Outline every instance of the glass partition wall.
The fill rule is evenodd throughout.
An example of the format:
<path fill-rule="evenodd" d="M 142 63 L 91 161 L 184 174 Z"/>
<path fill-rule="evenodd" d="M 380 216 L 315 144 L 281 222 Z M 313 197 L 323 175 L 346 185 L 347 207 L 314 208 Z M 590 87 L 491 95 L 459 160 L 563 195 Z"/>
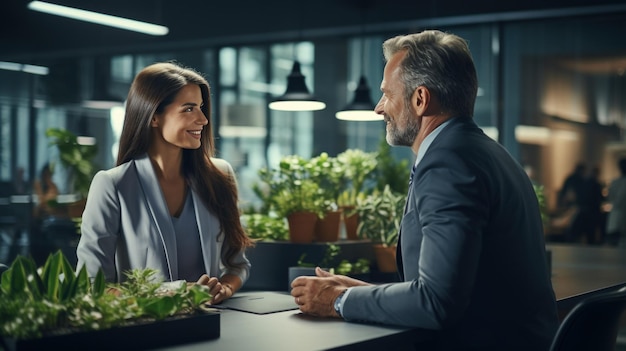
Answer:
<path fill-rule="evenodd" d="M 417 31 L 424 28 L 383 29 L 378 32 L 347 36 L 312 38 L 299 42 L 271 42 L 255 45 L 235 45 L 187 50 L 167 50 L 102 57 L 75 57 L 40 63 L 51 68 L 48 76 L 0 70 L 0 182 L 11 183 L 19 168 L 25 170 L 25 180 L 32 184 L 42 164 L 59 161 L 55 149 L 48 146 L 45 130 L 52 127 L 67 129 L 77 134 L 96 137 L 99 152 L 94 162 L 102 169 L 114 166 L 123 111 L 121 107 L 132 78 L 141 68 L 155 61 L 175 60 L 203 71 L 212 87 L 213 121 L 219 156 L 231 162 L 237 172 L 243 207 L 259 204 L 252 191 L 259 167 L 276 167 L 280 157 L 292 154 L 310 157 L 323 152 L 335 155 L 351 147 L 374 152 L 384 135 L 384 123 L 338 121 L 334 114 L 349 102 L 361 73 L 367 77 L 374 103 L 380 98 L 379 86 L 384 65 L 381 49 L 382 40 L 394 35 Z M 626 15 L 620 12 L 589 16 L 553 17 L 435 25 L 428 26 L 452 32 L 468 39 L 480 79 L 474 118 L 487 134 L 504 145 L 528 170 L 535 182 L 544 185 L 549 206 L 554 209 L 557 192 L 568 174 L 579 161 L 600 169 L 600 177 L 605 185 L 618 175 L 616 160 L 626 154 L 623 132 L 626 115 L 626 43 L 612 38 L 624 38 Z M 271 111 L 267 106 L 271 99 L 283 93 L 294 59 L 299 60 L 309 90 L 328 105 L 325 110 L 312 112 Z M 101 94 L 118 105 L 104 108 L 85 107 L 84 101 L 97 99 Z M 393 155 L 399 159 L 414 160 L 409 148 L 393 148 Z M 64 174 L 60 172 L 53 177 L 67 191 Z"/>

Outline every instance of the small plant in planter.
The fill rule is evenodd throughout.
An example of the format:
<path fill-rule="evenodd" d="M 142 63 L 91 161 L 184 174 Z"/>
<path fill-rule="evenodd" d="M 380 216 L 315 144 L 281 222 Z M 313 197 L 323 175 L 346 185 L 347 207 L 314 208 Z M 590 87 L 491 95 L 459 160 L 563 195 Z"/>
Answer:
<path fill-rule="evenodd" d="M 56 146 L 58 150 L 61 164 L 68 170 L 69 174 L 70 189 L 80 194 L 83 198 L 87 197 L 92 178 L 97 170 L 93 160 L 97 154 L 97 145 L 84 145 L 79 143 L 76 135 L 71 132 L 64 129 L 54 128 L 50 128 L 46 130 L 46 136 L 53 139 L 49 143 L 50 146 Z"/>
<path fill-rule="evenodd" d="M 357 210 L 360 220 L 358 231 L 360 237 L 369 239 L 378 244 L 385 246 L 392 246 L 396 245 L 406 199 L 404 194 L 397 193 L 392 191 L 388 185 L 381 191 L 376 191 L 358 203 Z"/>
<path fill-rule="evenodd" d="M 256 184 L 253 188 L 256 194 L 263 200 L 265 213 L 274 213 L 279 217 L 287 218 L 288 222 L 290 242 L 307 243 L 313 241 L 315 225 L 318 219 L 323 217 L 327 207 L 324 201 L 323 191 L 317 183 L 310 178 L 308 161 L 297 155 L 283 157 L 280 162 L 278 169 L 262 169 L 258 171 L 262 184 Z"/>
<path fill-rule="evenodd" d="M 298 260 L 297 266 L 289 267 L 289 286 L 296 277 L 304 275 L 314 276 L 316 267 L 326 269 L 331 273 L 351 276 L 363 279 L 367 279 L 370 272 L 370 261 L 364 258 L 359 259 L 355 262 L 351 262 L 345 259 L 342 260 L 336 265 L 337 258 L 341 251 L 341 247 L 335 244 L 327 243 L 327 247 L 321 260 L 318 263 L 306 262 L 306 253 L 303 253 Z"/>
<path fill-rule="evenodd" d="M 306 256 L 306 252 L 302 254 L 297 262 L 299 267 L 309 267 L 314 268 L 318 266 L 322 268 L 332 269 L 332 265 L 335 259 L 340 253 L 341 249 L 337 244 L 327 243 L 327 248 L 323 257 L 318 264 L 306 262 L 305 260 Z"/>
<path fill-rule="evenodd" d="M 190 315 L 204 309 L 204 303 L 210 300 L 211 296 L 207 287 L 199 285 L 189 285 L 184 282 L 162 283 L 154 278 L 156 271 L 147 269 L 127 272 L 128 281 L 121 284 L 105 284 L 104 275 L 100 271 L 92 282 L 84 268 L 76 273 L 61 251 L 49 256 L 43 267 L 37 268 L 33 259 L 19 256 L 14 260 L 10 268 L 2 274 L 0 286 L 0 335 L 6 349 L 9 340 L 37 343 L 37 339 L 46 338 L 53 342 L 59 342 L 59 337 L 68 336 L 89 332 L 105 331 L 115 327 L 128 327 L 138 324 L 152 323 L 174 316 Z"/>
<path fill-rule="evenodd" d="M 289 241 L 289 231 L 284 218 L 279 218 L 264 214 L 256 213 L 251 213 L 249 214 L 242 214 L 242 220 L 243 224 L 247 231 L 247 234 L 253 239 L 268 241 Z"/>
<path fill-rule="evenodd" d="M 377 166 L 377 152 L 368 153 L 358 149 L 349 149 L 337 155 L 337 160 L 342 166 L 344 170 L 345 183 L 344 189 L 340 195 L 339 206 L 355 206 L 358 197 L 362 194 L 366 192 L 366 184 L 367 180 L 373 180 L 375 176 L 374 171 Z"/>
<path fill-rule="evenodd" d="M 358 149 L 348 149 L 337 156 L 338 163 L 341 164 L 344 170 L 344 179 L 343 188 L 338 197 L 337 203 L 343 212 L 343 218 L 346 229 L 346 235 L 349 240 L 357 240 L 358 215 L 355 210 L 358 200 L 363 198 L 368 191 L 367 182 L 370 181 L 374 182 L 375 174 L 375 170 L 377 166 L 377 152 L 368 153 Z"/>
<path fill-rule="evenodd" d="M 379 270 L 385 272 L 396 271 L 395 256 L 395 251 L 406 199 L 405 195 L 393 192 L 389 186 L 386 186 L 382 192 L 376 191 L 357 204 L 357 212 L 359 216 L 359 221 L 358 232 L 359 236 L 372 240 L 377 258 Z M 383 256 L 392 256 L 384 260 Z"/>

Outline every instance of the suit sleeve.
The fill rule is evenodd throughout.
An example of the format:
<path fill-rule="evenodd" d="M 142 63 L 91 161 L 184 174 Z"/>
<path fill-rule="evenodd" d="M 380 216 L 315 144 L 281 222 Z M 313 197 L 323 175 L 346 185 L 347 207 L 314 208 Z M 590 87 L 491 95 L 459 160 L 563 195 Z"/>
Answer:
<path fill-rule="evenodd" d="M 116 281 L 115 256 L 116 246 L 119 234 L 120 222 L 120 206 L 114 183 L 107 173 L 100 171 L 94 177 L 91 184 L 85 209 L 82 217 L 81 236 L 77 249 L 78 264 L 77 269 L 85 266 L 89 276 L 93 278 L 101 267 L 107 282 Z"/>
<path fill-rule="evenodd" d="M 349 320 L 366 321 L 438 330 L 452 323 L 460 317 L 468 304 L 480 257 L 482 242 L 482 231 L 488 218 L 488 203 L 483 185 L 464 160 L 453 152 L 440 149 L 432 151 L 419 163 L 411 189 L 412 193 L 410 210 L 403 217 L 401 237 L 402 243 L 402 256 L 410 263 L 409 255 L 419 255 L 418 267 L 411 267 L 417 274 L 409 281 L 370 287 L 354 287 L 344 304 L 344 317 Z"/>

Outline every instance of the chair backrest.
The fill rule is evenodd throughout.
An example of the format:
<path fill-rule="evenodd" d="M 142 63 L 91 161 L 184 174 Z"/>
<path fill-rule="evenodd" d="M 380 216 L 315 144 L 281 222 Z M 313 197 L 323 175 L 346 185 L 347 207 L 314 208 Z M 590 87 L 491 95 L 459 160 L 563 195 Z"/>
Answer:
<path fill-rule="evenodd" d="M 570 311 L 561 324 L 557 332 L 550 349 L 552 351 L 576 351 L 580 350 L 609 351 L 614 351 L 620 322 L 620 318 L 623 312 L 626 308 L 626 289 L 623 288 L 617 291 L 606 292 L 589 297 L 579 303 Z"/>

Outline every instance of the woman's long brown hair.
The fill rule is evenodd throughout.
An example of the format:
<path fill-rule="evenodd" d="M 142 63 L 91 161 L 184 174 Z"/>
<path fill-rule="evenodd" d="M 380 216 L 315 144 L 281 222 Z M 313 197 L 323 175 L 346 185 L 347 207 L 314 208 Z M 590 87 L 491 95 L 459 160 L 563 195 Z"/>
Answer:
<path fill-rule="evenodd" d="M 203 76 L 191 68 L 184 67 L 172 62 L 162 62 L 148 66 L 138 73 L 131 86 L 127 99 L 124 123 L 119 144 L 117 166 L 125 163 L 147 152 L 150 144 L 150 122 L 153 115 L 160 112 L 173 101 L 180 90 L 188 84 L 196 84 L 201 88 L 203 103 L 201 109 L 209 122 L 202 132 L 200 149 L 183 149 L 182 173 L 191 189 L 197 193 L 206 207 L 218 217 L 225 240 L 229 249 L 222 252 L 222 260 L 228 266 L 240 268 L 232 261 L 235 255 L 245 248 L 253 245 L 252 241 L 246 234 L 240 222 L 240 212 L 238 206 L 238 193 L 235 179 L 224 173 L 211 162 L 215 149 L 211 121 L 211 105 L 209 84 Z"/>

